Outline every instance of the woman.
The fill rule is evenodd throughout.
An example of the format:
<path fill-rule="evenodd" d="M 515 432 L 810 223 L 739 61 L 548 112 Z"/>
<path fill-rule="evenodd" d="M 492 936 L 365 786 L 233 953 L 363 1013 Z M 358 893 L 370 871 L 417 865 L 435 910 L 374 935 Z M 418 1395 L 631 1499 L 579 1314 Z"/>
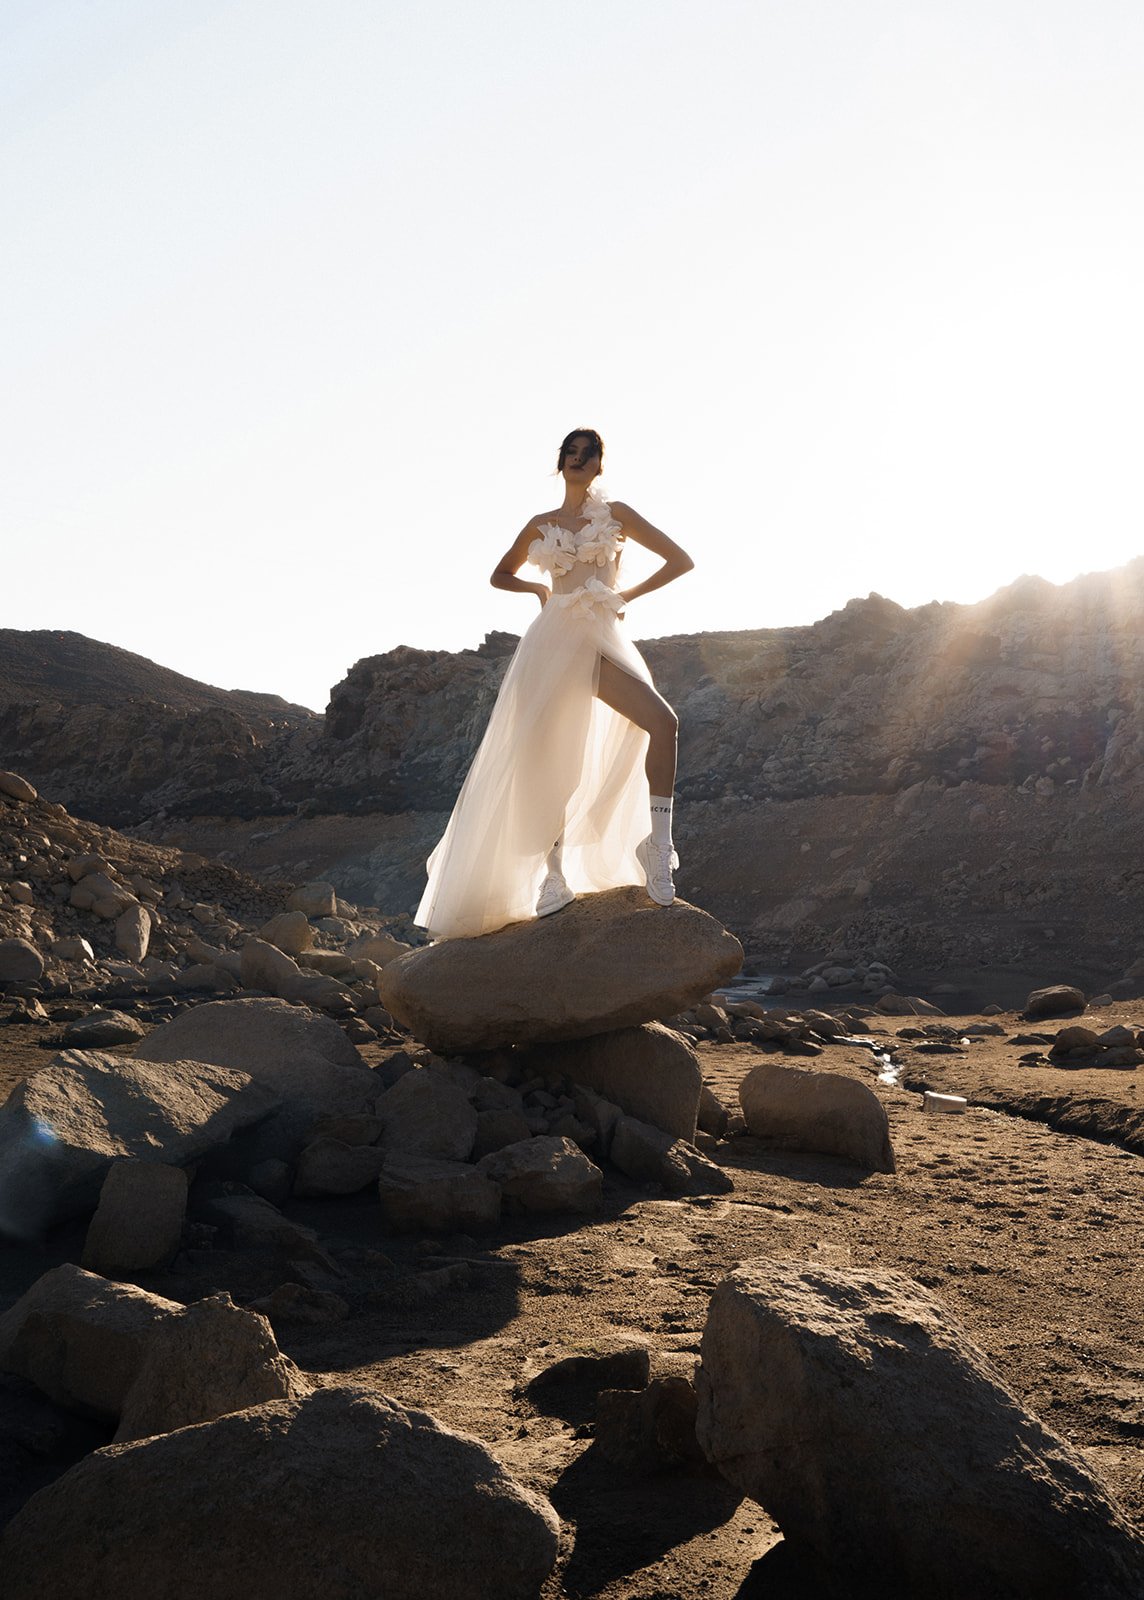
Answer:
<path fill-rule="evenodd" d="M 695 565 L 682 549 L 627 505 L 606 502 L 591 490 L 602 468 L 603 444 L 595 430 L 579 429 L 564 438 L 557 463 L 566 487 L 562 507 L 529 520 L 489 580 L 495 588 L 536 595 L 541 608 L 509 665 L 485 733 L 442 839 L 428 860 L 429 881 L 415 920 L 436 937 L 474 936 L 531 916 L 555 913 L 579 894 L 645 881 L 652 899 L 665 906 L 674 899 L 671 818 L 675 775 L 677 718 L 653 686 L 647 666 L 620 626 L 627 604 L 689 571 Z M 621 548 L 630 539 L 663 558 L 661 567 L 644 581 L 622 592 L 616 587 Z M 526 562 L 548 574 L 550 585 L 517 577 Z"/>

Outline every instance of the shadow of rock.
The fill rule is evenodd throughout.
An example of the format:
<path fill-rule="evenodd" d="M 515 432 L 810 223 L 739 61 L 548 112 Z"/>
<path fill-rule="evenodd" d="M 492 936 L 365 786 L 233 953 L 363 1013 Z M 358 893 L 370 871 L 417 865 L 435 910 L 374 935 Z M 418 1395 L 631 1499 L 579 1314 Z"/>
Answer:
<path fill-rule="evenodd" d="M 824 1600 L 820 1577 L 803 1560 L 784 1538 L 773 1546 L 758 1560 L 754 1562 L 746 1578 L 736 1593 L 735 1600 Z"/>
<path fill-rule="evenodd" d="M 718 1476 L 679 1470 L 641 1477 L 619 1470 L 591 1448 L 577 1458 L 550 1489 L 549 1499 L 563 1520 L 576 1528 L 576 1544 L 563 1576 L 563 1591 L 572 1600 L 595 1595 L 614 1579 L 640 1571 L 678 1545 L 723 1526 L 733 1515 L 743 1497 Z"/>
<path fill-rule="evenodd" d="M 811 1183 L 825 1188 L 846 1190 L 858 1188 L 881 1175 L 856 1166 L 843 1158 L 831 1155 L 788 1149 L 751 1135 L 741 1135 L 719 1146 L 719 1164 L 728 1169 L 765 1173 L 799 1183 Z"/>

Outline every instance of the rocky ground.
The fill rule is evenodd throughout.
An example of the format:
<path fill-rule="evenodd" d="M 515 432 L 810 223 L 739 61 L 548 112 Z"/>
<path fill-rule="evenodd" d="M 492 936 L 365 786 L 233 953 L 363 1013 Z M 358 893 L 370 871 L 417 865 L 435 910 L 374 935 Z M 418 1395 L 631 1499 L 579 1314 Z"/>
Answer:
<path fill-rule="evenodd" d="M 289 1202 L 286 1214 L 311 1227 L 348 1270 L 337 1291 L 351 1309 L 346 1319 L 315 1328 L 276 1322 L 279 1345 L 320 1383 L 360 1382 L 484 1439 L 519 1481 L 549 1496 L 566 1528 L 561 1567 L 545 1592 L 552 1597 L 809 1596 L 814 1591 L 784 1564 L 778 1532 L 762 1509 L 695 1464 L 633 1461 L 615 1441 L 595 1437 L 597 1377 L 529 1389 L 530 1379 L 564 1355 L 596 1355 L 630 1344 L 647 1346 L 655 1372 L 692 1374 L 712 1290 L 726 1271 L 750 1257 L 896 1269 L 931 1287 L 1029 1408 L 1084 1453 L 1129 1514 L 1144 1522 L 1144 1294 L 1138 1268 L 1144 1246 L 1144 1169 L 1139 1071 L 1021 1064 L 1030 1025 L 1009 1013 L 989 1020 L 1003 1031 L 930 1055 L 925 1036 L 898 1041 L 903 1087 L 878 1080 L 882 1065 L 864 1046 L 827 1045 L 829 1068 L 871 1085 L 888 1113 L 898 1171 L 870 1176 L 834 1157 L 777 1150 L 740 1131 L 708 1148 L 736 1182 L 733 1194 L 672 1198 L 608 1172 L 602 1212 L 589 1218 L 516 1218 L 485 1238 L 389 1235 L 379 1224 L 376 1206 L 359 1198 Z M 175 1269 L 138 1278 L 150 1291 L 187 1303 L 222 1289 L 244 1304 L 274 1290 L 282 1267 L 259 1251 L 185 1250 Z M 4 1487 L 7 1507 L 105 1436 L 72 1423 L 40 1455 L 9 1446 Z M 77 1257 L 83 1231 L 72 1225 L 37 1249 L 7 1249 L 0 1257 L 2 1305 L 8 1305 L 52 1264 Z M 728 1108 L 736 1110 L 739 1082 L 763 1056 L 758 1043 L 700 1044 L 704 1074 Z M 60 1030 L 11 1023 L 0 1032 L 0 1058 L 9 1081 L 43 1065 Z M 1104 1104 L 1100 1127 L 1065 1133 L 1037 1117 L 1029 1095 Z M 926 1113 L 920 1092 L 926 1083 L 971 1101 L 961 1116 Z M 1130 1007 L 1101 1011 L 1099 1026 L 1144 1025 L 1144 1012 Z M 870 1018 L 887 1044 L 913 1024 Z M 975 1018 L 945 1018 L 960 1040 Z"/>
<path fill-rule="evenodd" d="M 180 1308 L 221 1293 L 268 1316 L 281 1352 L 337 1406 L 345 1384 L 416 1407 L 478 1440 L 523 1489 L 545 1497 L 561 1520 L 560 1547 L 544 1600 L 654 1600 L 695 1595 L 817 1599 L 822 1590 L 764 1508 L 708 1466 L 696 1444 L 693 1379 L 714 1290 L 741 1263 L 767 1257 L 784 1273 L 895 1271 L 924 1288 L 985 1355 L 1014 1399 L 1078 1451 L 1137 1525 L 1144 1524 L 1144 1207 L 1144 1004 L 1122 994 L 1053 995 L 1028 1016 L 996 1006 L 952 1013 L 960 985 L 919 997 L 875 952 L 834 950 L 760 1000 L 741 987 L 698 999 L 735 969 L 734 940 L 698 911 L 653 909 L 635 890 L 592 898 L 534 928 L 438 948 L 481 969 L 436 971 L 434 951 L 419 954 L 420 993 L 406 976 L 408 922 L 342 900 L 326 886 L 259 879 L 227 865 L 77 819 L 9 773 L 0 777 L 0 1100 L 48 1082 L 59 1054 L 131 1087 L 103 1104 L 161 1144 L 159 1167 L 180 1189 L 170 1245 L 146 1270 L 97 1269 Z M 0 1377 L 0 1522 L 111 1440 L 116 1409 L 51 1402 L 20 1361 Z M 26 1193 L 0 1171 L 0 1318 L 54 1268 L 116 1249 L 110 1190 L 67 1200 L 51 1228 L 19 1214 Z M 593 992 L 603 1011 L 590 1027 L 644 1062 L 651 1099 L 616 1070 L 529 1006 L 503 1049 L 474 1032 L 490 984 L 542 982 L 545 990 L 603 960 Z M 217 1132 L 207 1157 L 177 1154 L 189 1126 L 186 1102 L 139 1123 L 140 1096 L 199 1071 L 196 1091 L 265 1100 L 249 1114 L 256 1138 L 276 1129 L 271 1159 L 249 1146 L 229 1169 L 212 1163 L 241 1144 Z M 297 1073 L 263 1042 L 255 1081 L 179 1061 L 197 1041 L 253 1006 L 320 1041 Z M 785 1074 L 802 1068 L 845 1114 L 843 1124 L 776 1122 Z M 407 1101 L 402 1126 L 444 1141 L 434 1173 L 402 1167 L 409 1150 L 387 1146 L 409 1089 L 428 1095 L 429 1118 Z M 301 1134 L 266 1111 L 320 1080 L 338 1097 L 368 1082 L 367 1103 L 309 1108 Z M 472 1225 L 443 1224 L 430 1187 L 443 1178 L 481 1192 Z M 550 1164 L 528 1181 L 559 1190 L 556 1206 L 519 1183 L 504 1155 L 543 1145 Z M 91 1113 L 79 1132 L 107 1172 L 114 1122 Z M 962 1111 L 927 1110 L 926 1092 L 965 1099 Z M 912 1376 L 918 1416 L 930 1403 L 924 1365 Z M 684 1104 L 697 1059 L 708 1098 Z M 16 1149 L 0 1112 L 0 1166 Z M 403 1027 L 415 1004 L 426 1007 L 421 1036 Z M 675 1033 L 632 1022 L 667 1016 Z M 810 1079 L 797 1081 L 795 1101 L 809 1104 Z M 872 1106 L 873 1143 L 857 1128 Z"/>

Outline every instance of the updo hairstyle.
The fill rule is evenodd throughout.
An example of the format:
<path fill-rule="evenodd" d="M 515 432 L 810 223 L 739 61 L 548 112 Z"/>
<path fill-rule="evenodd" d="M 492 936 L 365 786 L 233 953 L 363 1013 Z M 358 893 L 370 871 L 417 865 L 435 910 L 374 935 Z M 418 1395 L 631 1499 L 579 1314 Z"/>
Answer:
<path fill-rule="evenodd" d="M 560 445 L 557 467 L 557 472 L 562 472 L 568 455 L 573 448 L 576 441 L 582 438 L 587 438 L 592 443 L 602 471 L 604 452 L 603 441 L 598 433 L 594 429 L 584 428 L 573 429 L 565 438 Z"/>

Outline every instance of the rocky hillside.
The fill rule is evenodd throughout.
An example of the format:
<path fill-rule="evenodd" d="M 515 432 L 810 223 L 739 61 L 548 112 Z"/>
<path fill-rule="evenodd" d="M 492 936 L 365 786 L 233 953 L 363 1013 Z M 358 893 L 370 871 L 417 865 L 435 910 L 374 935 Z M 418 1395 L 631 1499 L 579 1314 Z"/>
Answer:
<path fill-rule="evenodd" d="M 129 823 L 168 807 L 181 812 L 258 815 L 283 804 L 273 785 L 269 755 L 291 738 L 321 727 L 320 717 L 275 695 L 223 690 L 190 679 L 127 651 L 69 632 L 0 630 L 0 760 L 35 774 L 39 786 L 86 817 L 114 825 Z"/>
<path fill-rule="evenodd" d="M 873 594 L 810 626 L 682 636 L 643 644 L 657 681 L 681 713 L 678 831 L 685 855 L 680 888 L 735 928 L 764 964 L 821 954 L 832 944 L 857 943 L 901 967 L 1041 966 L 1050 955 L 1097 981 L 1114 981 L 1135 955 L 1144 872 L 1137 861 L 1144 802 L 1144 557 L 1115 572 L 1087 575 L 1061 587 L 1026 577 L 975 606 L 936 603 L 909 610 Z M 229 853 L 242 865 L 331 875 L 347 895 L 396 910 L 411 910 L 420 890 L 421 864 L 462 781 L 516 640 L 495 633 L 478 649 L 455 653 L 402 648 L 358 662 L 333 690 L 325 719 L 195 685 L 199 697 L 160 699 L 162 674 L 130 681 L 148 694 L 15 700 L 38 692 L 27 667 L 0 672 L 0 760 L 84 814 Z M 58 636 L 5 634 L 16 646 Z"/>

